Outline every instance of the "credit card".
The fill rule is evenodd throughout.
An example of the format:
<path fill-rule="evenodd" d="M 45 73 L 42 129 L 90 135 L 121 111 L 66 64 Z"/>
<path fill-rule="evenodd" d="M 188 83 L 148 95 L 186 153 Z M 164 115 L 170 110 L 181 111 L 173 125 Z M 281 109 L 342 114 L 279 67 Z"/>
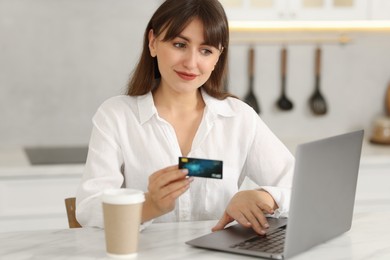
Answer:
<path fill-rule="evenodd" d="M 197 158 L 183 157 L 179 157 L 179 169 L 188 169 L 189 173 L 188 176 L 199 177 L 218 179 L 222 179 L 223 163 L 223 161 L 217 160 L 201 159 Z"/>

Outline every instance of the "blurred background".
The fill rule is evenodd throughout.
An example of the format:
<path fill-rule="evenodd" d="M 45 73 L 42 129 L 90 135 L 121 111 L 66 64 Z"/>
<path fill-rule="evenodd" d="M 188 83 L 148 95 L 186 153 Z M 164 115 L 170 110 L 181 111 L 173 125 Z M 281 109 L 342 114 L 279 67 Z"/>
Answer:
<path fill-rule="evenodd" d="M 91 120 L 99 105 L 108 98 L 124 93 L 131 73 L 139 57 L 145 27 L 152 14 L 162 1 L 157 0 L 0 0 L 0 232 L 68 227 L 63 198 L 74 197 L 82 175 L 92 126 Z M 366 130 L 361 163 L 357 199 L 365 210 L 378 210 L 389 206 L 388 174 L 390 167 L 390 107 L 390 89 L 390 0 L 221 0 L 229 17 L 231 28 L 231 40 L 227 89 L 240 98 L 246 99 L 251 84 L 260 109 L 260 116 L 293 153 L 298 143 L 358 129 Z M 326 113 L 313 113 L 309 101 L 315 90 L 316 49 L 321 49 L 319 82 L 320 93 L 326 103 Z M 283 110 L 276 104 L 281 95 L 284 70 L 285 95 L 293 105 L 292 109 Z M 282 49 L 286 50 L 284 69 L 282 68 Z M 251 182 L 244 182 L 243 188 L 250 188 Z M 249 53 L 253 54 L 251 67 Z M 372 144 L 373 135 L 377 137 Z"/>
<path fill-rule="evenodd" d="M 113 1 L 105 0 L 0 0 L 0 146 L 59 145 L 87 145 L 91 129 L 91 119 L 97 108 L 105 99 L 124 92 L 129 76 L 138 60 L 145 26 L 151 15 L 161 1 L 151 1 L 117 0 Z M 261 109 L 260 116 L 281 139 L 290 139 L 323 136 L 359 128 L 370 131 L 374 119 L 384 113 L 384 100 L 387 86 L 390 81 L 390 30 L 374 30 L 360 31 L 306 31 L 292 32 L 287 30 L 248 32 L 244 40 L 238 41 L 237 32 L 232 32 L 232 44 L 230 48 L 229 91 L 242 98 L 246 95 L 249 86 L 248 73 L 248 51 L 251 46 L 255 49 L 254 91 Z M 258 19 L 262 20 L 262 13 L 269 20 L 291 20 L 296 21 L 311 20 L 306 8 L 301 20 L 296 7 L 280 6 L 279 2 L 303 2 L 299 1 L 258 1 Z M 328 112 L 322 116 L 312 115 L 308 101 L 314 91 L 315 81 L 314 74 L 315 50 L 318 46 L 322 48 L 321 77 L 321 92 L 327 102 Z M 275 105 L 281 90 L 280 63 L 280 52 L 284 45 L 287 50 L 286 90 L 288 98 L 295 104 L 291 111 L 282 111 Z M 348 13 L 356 13 L 357 19 L 362 20 L 362 15 L 371 20 L 372 12 L 368 9 L 355 11 L 354 6 L 341 8 L 349 15 L 336 13 L 332 18 L 332 10 L 319 7 L 311 7 L 315 17 L 320 13 L 331 20 L 337 18 L 355 19 Z M 232 19 L 255 19 L 248 15 L 248 1 L 225 0 L 226 9 Z M 342 34 L 352 41 L 343 44 L 336 41 Z M 390 7 L 387 3 L 387 13 L 390 17 Z M 293 12 L 293 19 L 285 16 Z M 381 0 L 367 0 L 368 3 Z M 276 2 L 268 8 L 269 2 Z M 358 5 L 359 1 L 350 1 Z M 294 7 L 293 11 L 284 11 Z M 364 8 L 372 6 L 367 4 Z"/>

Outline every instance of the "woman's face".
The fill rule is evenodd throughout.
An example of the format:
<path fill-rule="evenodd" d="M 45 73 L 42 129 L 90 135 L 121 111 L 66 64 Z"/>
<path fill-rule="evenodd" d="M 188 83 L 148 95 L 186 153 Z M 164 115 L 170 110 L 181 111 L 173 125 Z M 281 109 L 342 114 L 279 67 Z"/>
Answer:
<path fill-rule="evenodd" d="M 221 52 L 218 48 L 205 44 L 203 35 L 204 31 L 202 22 L 198 19 L 194 19 L 177 37 L 166 42 L 162 41 L 165 35 L 164 31 L 156 38 L 152 30 L 149 33 L 149 46 L 150 52 L 153 57 L 157 56 L 158 66 L 161 76 L 161 83 L 160 87 L 167 87 L 179 93 L 187 93 L 195 91 L 208 80 L 217 62 Z"/>

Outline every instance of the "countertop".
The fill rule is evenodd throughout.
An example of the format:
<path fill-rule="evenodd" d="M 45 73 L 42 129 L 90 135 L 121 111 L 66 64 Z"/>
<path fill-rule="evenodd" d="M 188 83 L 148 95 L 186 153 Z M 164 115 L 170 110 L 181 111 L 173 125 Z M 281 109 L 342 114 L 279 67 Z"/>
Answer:
<path fill-rule="evenodd" d="M 359 175 L 352 226 L 351 230 L 334 239 L 315 247 L 293 259 L 297 260 L 316 259 L 390 259 L 390 199 L 390 192 L 388 188 L 390 180 L 389 166 L 380 168 L 370 167 L 377 165 L 390 165 L 390 147 L 380 146 L 374 146 L 366 142 L 363 147 L 362 162 L 365 166 Z M 78 259 L 88 260 L 97 259 L 109 259 L 105 257 L 104 230 L 91 228 L 84 228 L 80 229 L 62 229 L 0 233 L 0 260 L 15 260 L 36 259 L 45 260 Z M 139 253 L 136 259 L 190 259 L 253 259 L 253 257 L 240 256 L 226 253 L 195 248 L 188 246 L 184 242 L 208 233 L 216 221 L 200 221 L 196 222 L 162 223 L 160 224 L 154 223 L 141 233 Z M 46 169 L 46 174 L 57 171 L 57 175 L 63 170 L 78 172 L 84 165 L 31 166 L 27 165 L 0 166 L 0 176 L 10 176 L 4 169 L 14 169 L 15 174 L 22 174 L 21 169 L 36 171 Z M 9 159 L 23 157 L 19 150 L 15 150 L 14 153 L 6 153 Z"/>
<path fill-rule="evenodd" d="M 97 259 L 108 259 L 105 254 L 104 230 L 95 228 L 82 228 L 78 229 L 70 229 L 6 233 L 0 234 L 0 260 L 15 260 L 36 259 L 45 260 L 78 259 L 88 260 Z M 351 230 L 323 244 L 317 246 L 293 258 L 294 260 L 320 259 L 390 259 L 390 225 L 388 220 L 390 216 L 390 209 L 388 207 L 381 212 L 375 212 L 355 213 Z M 211 227 L 217 222 L 213 221 L 200 221 L 198 222 L 186 222 L 153 224 L 141 233 L 140 238 L 138 256 L 134 259 L 158 259 L 162 260 L 183 259 L 255 259 L 250 257 L 190 247 L 184 242 L 210 232 Z M 374 223 L 381 223 L 380 225 Z"/>
<path fill-rule="evenodd" d="M 45 174 L 54 175 L 73 175 L 82 174 L 84 168 L 84 164 L 64 164 L 42 165 L 31 165 L 25 152 L 22 147 L 2 148 L 0 146 L 0 177 L 10 177 L 25 176 L 26 174 L 33 175 L 47 175 Z M 361 161 L 361 165 L 381 165 L 390 168 L 390 145 L 381 145 L 371 144 L 368 140 L 364 140 L 363 144 Z M 297 145 L 309 141 L 302 138 L 295 138 L 297 139 L 282 140 L 290 151 L 294 154 Z"/>
<path fill-rule="evenodd" d="M 40 175 L 38 176 L 47 175 L 81 175 L 84 168 L 84 164 L 59 164 L 37 165 L 31 165 L 27 156 L 23 148 L 19 147 L 8 147 L 6 148 L 0 148 L 0 177 L 12 177 L 25 176 L 27 173 L 29 176 Z"/>
<path fill-rule="evenodd" d="M 390 168 L 390 145 L 384 145 L 374 144 L 369 141 L 367 137 L 363 141 L 361 157 L 361 165 L 368 166 L 379 164 L 381 165 L 385 165 Z M 317 139 L 311 139 L 309 140 L 305 138 L 292 138 L 288 139 L 282 139 L 282 141 L 290 151 L 294 154 L 297 146 L 306 142 L 313 141 Z"/>

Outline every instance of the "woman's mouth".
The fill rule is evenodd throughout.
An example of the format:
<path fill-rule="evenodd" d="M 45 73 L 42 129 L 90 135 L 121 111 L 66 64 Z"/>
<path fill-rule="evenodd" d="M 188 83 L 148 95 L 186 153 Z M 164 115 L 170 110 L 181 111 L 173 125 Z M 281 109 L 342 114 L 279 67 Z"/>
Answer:
<path fill-rule="evenodd" d="M 179 77 L 183 79 L 184 80 L 189 81 L 193 80 L 198 76 L 195 74 L 189 73 L 177 71 L 175 71 Z"/>

